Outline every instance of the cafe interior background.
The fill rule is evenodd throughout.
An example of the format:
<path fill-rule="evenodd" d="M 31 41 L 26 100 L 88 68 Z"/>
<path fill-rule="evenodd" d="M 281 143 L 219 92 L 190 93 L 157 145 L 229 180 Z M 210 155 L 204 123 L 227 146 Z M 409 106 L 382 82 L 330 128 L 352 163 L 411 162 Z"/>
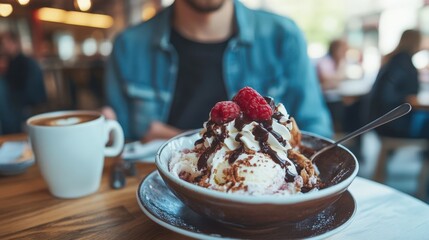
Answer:
<path fill-rule="evenodd" d="M 165 7 L 172 4 L 174 0 L 126 0 L 122 1 L 102 0 L 9 0 L 0 2 L 0 32 L 10 30 L 18 33 L 23 52 L 37 60 L 43 71 L 48 102 L 31 111 L 50 111 L 62 109 L 99 109 L 104 104 L 103 85 L 104 64 L 110 53 L 115 35 L 128 26 L 150 19 Z M 327 53 L 329 42 L 335 38 L 345 39 L 349 47 L 346 53 L 347 66 L 346 71 L 347 78 L 338 90 L 342 95 L 341 103 L 346 107 L 352 105 L 370 90 L 380 67 L 381 57 L 394 49 L 403 31 L 410 28 L 419 29 L 424 35 L 421 51 L 414 55 L 413 63 L 418 70 L 421 87 L 420 99 L 426 102 L 429 92 L 429 0 L 324 0 L 322 5 L 318 0 L 241 0 L 250 8 L 262 9 L 291 17 L 304 30 L 308 43 L 308 54 L 315 63 Z M 429 189 L 429 183 L 427 179 L 429 160 L 425 157 L 425 143 L 421 146 L 415 141 L 402 141 L 399 148 L 387 157 L 379 155 L 385 143 L 372 131 L 362 137 L 359 143 L 351 143 L 350 147 L 359 158 L 361 167 L 359 175 L 366 178 L 375 179 L 378 159 L 385 157 L 386 178 L 382 182 L 408 194 L 414 195 L 422 188 Z M 345 130 L 335 125 L 335 138 L 345 135 Z"/>

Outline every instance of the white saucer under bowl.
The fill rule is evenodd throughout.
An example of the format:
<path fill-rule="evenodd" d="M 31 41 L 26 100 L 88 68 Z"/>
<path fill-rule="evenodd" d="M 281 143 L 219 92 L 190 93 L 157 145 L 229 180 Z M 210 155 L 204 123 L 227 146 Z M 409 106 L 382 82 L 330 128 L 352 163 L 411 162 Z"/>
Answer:
<path fill-rule="evenodd" d="M 354 198 L 348 191 L 344 192 L 340 198 L 328 208 L 316 215 L 303 221 L 293 224 L 286 224 L 280 227 L 261 231 L 253 231 L 250 229 L 236 229 L 207 218 L 196 213 L 184 205 L 167 187 L 157 171 L 154 171 L 145 178 L 140 184 L 137 190 L 137 200 L 143 212 L 153 221 L 166 228 L 183 235 L 199 239 L 300 239 L 305 238 L 318 239 L 322 239 L 335 234 L 347 227 L 350 223 L 353 216 L 356 210 L 356 204 Z"/>

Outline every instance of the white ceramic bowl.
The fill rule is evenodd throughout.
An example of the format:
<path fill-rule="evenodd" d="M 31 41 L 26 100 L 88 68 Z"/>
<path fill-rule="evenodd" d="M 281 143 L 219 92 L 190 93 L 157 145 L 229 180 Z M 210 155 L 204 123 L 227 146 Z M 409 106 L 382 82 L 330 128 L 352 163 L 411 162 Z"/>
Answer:
<path fill-rule="evenodd" d="M 313 192 L 288 196 L 275 196 L 271 195 L 255 196 L 243 195 L 221 192 L 201 187 L 182 180 L 169 172 L 168 164 L 174 151 L 178 151 L 185 148 L 192 148 L 194 141 L 199 138 L 199 130 L 194 130 L 182 134 L 167 141 L 159 150 L 156 156 L 156 165 L 161 176 L 172 192 L 187 206 L 198 213 L 220 222 L 237 227 L 249 228 L 262 228 L 271 227 L 289 222 L 298 222 L 322 211 L 335 202 L 348 187 L 358 173 L 358 163 L 354 155 L 344 147 L 340 145 L 322 154 L 317 164 L 322 182 L 326 184 L 326 188 Z M 304 132 L 302 138 L 303 145 L 315 149 L 320 149 L 333 141 L 315 135 Z"/>

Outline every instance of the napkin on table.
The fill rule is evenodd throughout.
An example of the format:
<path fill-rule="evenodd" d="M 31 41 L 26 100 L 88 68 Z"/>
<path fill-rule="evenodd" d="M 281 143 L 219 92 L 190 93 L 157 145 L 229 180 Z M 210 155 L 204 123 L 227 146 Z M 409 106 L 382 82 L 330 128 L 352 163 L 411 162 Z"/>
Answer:
<path fill-rule="evenodd" d="M 10 142 L 4 142 L 0 147 L 0 164 L 6 164 L 15 162 L 18 159 L 22 156 L 27 145 L 27 142 L 21 141 L 12 141 Z"/>
<path fill-rule="evenodd" d="M 154 162 L 156 153 L 161 146 L 162 144 L 166 142 L 166 140 L 154 140 L 152 141 L 144 144 L 138 141 L 125 144 L 124 149 L 122 156 L 124 160 L 128 160 L 132 161 L 136 160 L 140 162 Z"/>

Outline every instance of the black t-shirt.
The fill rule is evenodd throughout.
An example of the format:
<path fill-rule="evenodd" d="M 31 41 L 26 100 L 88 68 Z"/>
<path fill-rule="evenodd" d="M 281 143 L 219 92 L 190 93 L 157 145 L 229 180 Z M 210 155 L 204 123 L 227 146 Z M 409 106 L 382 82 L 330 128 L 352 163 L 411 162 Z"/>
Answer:
<path fill-rule="evenodd" d="M 179 65 L 174 96 L 168 120 L 168 124 L 181 129 L 190 129 L 201 128 L 209 116 L 209 112 L 216 102 L 228 100 L 223 75 L 223 56 L 228 40 L 217 43 L 201 43 L 190 40 L 179 34 L 176 30 L 172 29 L 170 39 L 171 43 L 178 53 Z"/>

